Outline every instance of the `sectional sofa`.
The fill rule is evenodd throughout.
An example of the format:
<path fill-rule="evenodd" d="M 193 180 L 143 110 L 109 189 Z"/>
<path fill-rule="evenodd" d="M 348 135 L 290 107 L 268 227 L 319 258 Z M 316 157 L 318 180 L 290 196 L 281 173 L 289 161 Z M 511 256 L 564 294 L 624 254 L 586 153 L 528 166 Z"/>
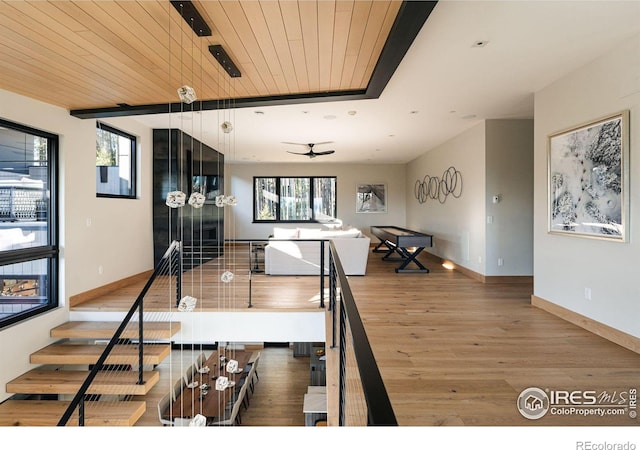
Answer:
<path fill-rule="evenodd" d="M 265 247 L 265 275 L 320 275 L 321 248 L 324 247 L 325 251 L 324 270 L 328 274 L 329 250 L 329 241 L 334 242 L 339 258 L 346 275 L 365 275 L 368 258 L 370 251 L 370 238 L 362 233 L 359 229 L 342 229 L 338 230 L 318 228 L 285 228 L 275 227 L 273 233 Z"/>

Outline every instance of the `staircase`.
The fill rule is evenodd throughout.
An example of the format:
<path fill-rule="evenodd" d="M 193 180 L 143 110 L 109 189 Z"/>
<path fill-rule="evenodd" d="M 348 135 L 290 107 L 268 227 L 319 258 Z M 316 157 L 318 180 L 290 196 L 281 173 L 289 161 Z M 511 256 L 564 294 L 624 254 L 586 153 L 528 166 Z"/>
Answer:
<path fill-rule="evenodd" d="M 119 322 L 76 321 L 65 323 L 51 330 L 51 337 L 60 340 L 31 354 L 30 363 L 41 365 L 6 384 L 6 392 L 18 395 L 0 404 L 0 426 L 56 426 L 75 394 L 79 391 L 89 372 L 90 365 L 95 364 L 108 342 L 120 326 Z M 158 383 L 160 376 L 156 368 L 171 352 L 171 339 L 180 329 L 180 322 L 144 322 L 144 384 L 138 384 L 138 367 L 137 323 L 132 323 L 122 334 L 123 343 L 115 346 L 104 364 L 121 370 L 106 370 L 98 374 L 87 391 L 93 400 L 85 402 L 84 426 L 133 426 L 146 411 L 146 401 L 129 401 L 129 396 L 144 396 Z M 78 426 L 77 410 L 68 422 L 69 426 Z M 54 396 L 56 400 L 42 399 Z"/>

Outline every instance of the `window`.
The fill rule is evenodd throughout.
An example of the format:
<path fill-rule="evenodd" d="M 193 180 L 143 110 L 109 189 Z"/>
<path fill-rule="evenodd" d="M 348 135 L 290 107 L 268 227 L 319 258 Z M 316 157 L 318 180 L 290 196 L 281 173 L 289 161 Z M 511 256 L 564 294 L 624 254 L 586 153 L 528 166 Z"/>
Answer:
<path fill-rule="evenodd" d="M 254 222 L 331 222 L 337 218 L 336 204 L 336 177 L 254 177 Z"/>
<path fill-rule="evenodd" d="M 56 169 L 58 138 L 54 135 L 0 119 L 0 329 L 58 306 L 57 289 L 58 248 L 57 240 L 57 180 Z"/>
<path fill-rule="evenodd" d="M 136 169 L 136 138 L 133 136 L 104 124 L 98 122 L 96 130 L 96 193 L 98 197 L 109 197 L 136 198 L 136 181 L 135 177 Z"/>

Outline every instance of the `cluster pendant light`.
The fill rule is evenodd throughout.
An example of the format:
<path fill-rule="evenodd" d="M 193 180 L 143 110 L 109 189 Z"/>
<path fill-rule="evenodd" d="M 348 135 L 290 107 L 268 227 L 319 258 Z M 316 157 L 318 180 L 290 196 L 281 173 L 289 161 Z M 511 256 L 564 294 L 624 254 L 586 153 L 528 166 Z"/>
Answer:
<path fill-rule="evenodd" d="M 223 266 L 227 264 L 234 265 L 224 248 L 224 242 L 218 265 L 220 283 L 217 293 L 203 293 L 203 261 L 194 269 L 182 276 L 182 285 L 188 288 L 189 295 L 184 295 L 177 303 L 178 313 L 193 313 L 198 306 L 202 309 L 202 301 L 198 302 L 198 297 L 206 295 L 217 295 L 218 305 L 230 305 L 234 297 L 233 288 L 220 287 L 232 285 L 235 277 L 231 270 L 225 270 Z M 179 238 L 183 233 L 185 213 L 190 215 L 192 224 L 199 224 L 202 229 L 202 216 L 206 198 L 203 194 L 194 190 L 187 199 L 187 194 L 177 188 L 167 193 L 165 202 L 167 207 L 179 210 L 177 217 Z M 194 33 L 201 42 L 203 37 L 211 36 L 211 30 L 191 1 L 170 1 L 173 6 L 192 30 L 192 46 L 191 57 L 192 67 L 194 58 L 197 53 L 194 48 Z M 182 42 L 184 32 L 181 25 L 180 32 L 180 87 L 176 88 L 181 105 L 195 105 L 185 109 L 195 116 L 190 119 L 193 126 L 196 113 L 200 118 L 200 138 L 202 134 L 202 101 L 198 99 L 197 90 L 183 79 L 183 68 L 182 53 L 184 49 Z M 222 111 L 220 107 L 217 113 L 225 115 L 218 129 L 218 150 L 223 154 L 231 154 L 234 145 L 231 136 L 233 129 L 229 111 Z M 209 50 L 231 78 L 240 77 L 240 72 L 221 46 L 209 46 Z M 237 199 L 232 195 L 219 194 L 215 199 L 215 208 L 227 208 L 237 205 Z M 179 161 L 188 161 L 185 157 L 185 140 L 183 136 L 184 127 L 181 126 L 177 151 Z M 192 411 L 190 426 L 206 426 L 206 418 L 197 411 Z M 194 141 L 195 130 L 192 129 L 190 149 L 195 156 L 197 151 L 203 152 L 203 143 Z M 184 173 L 177 173 L 175 179 L 177 187 L 191 185 L 193 180 L 183 180 Z M 216 389 L 223 390 L 230 386 L 224 383 L 223 377 L 219 377 L 216 382 Z M 191 235 L 203 235 L 203 230 L 192 230 Z M 169 231 L 174 229 L 171 222 L 173 214 L 169 214 Z M 180 117 L 184 121 L 185 108 L 181 106 Z M 199 244 L 198 254 L 203 255 L 202 243 Z M 225 92 L 219 79 L 218 84 L 221 93 Z M 197 211 L 187 212 L 184 208 L 188 206 Z M 231 101 L 227 105 L 221 104 L 223 110 L 226 105 L 231 110 Z M 169 179 L 171 179 L 171 162 L 169 162 Z M 193 69 L 188 72 L 195 78 Z M 169 41 L 173 40 L 169 29 Z M 233 92 L 229 84 L 227 92 Z M 218 167 L 218 174 L 222 171 L 223 167 Z M 197 326 L 195 318 L 192 327 Z M 226 234 L 234 235 L 233 230 Z M 202 72 L 199 81 L 203 80 Z M 189 287 L 189 276 L 192 281 Z M 218 78 L 222 76 L 218 70 Z M 169 130 L 173 129 L 170 122 Z M 171 113 L 168 119 L 171 123 Z M 229 302 L 225 297 L 231 297 Z M 194 247 L 199 243 L 193 242 Z M 199 51 L 201 57 L 204 52 Z M 201 153 L 199 160 L 203 160 Z M 202 71 L 202 61 L 200 67 Z"/>

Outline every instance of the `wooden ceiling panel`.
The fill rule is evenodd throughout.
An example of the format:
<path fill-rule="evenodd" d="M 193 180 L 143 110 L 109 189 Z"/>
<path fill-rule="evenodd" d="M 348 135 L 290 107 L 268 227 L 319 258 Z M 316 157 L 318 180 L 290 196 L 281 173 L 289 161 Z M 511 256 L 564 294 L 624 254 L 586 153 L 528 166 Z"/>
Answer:
<path fill-rule="evenodd" d="M 368 17 L 365 23 L 365 27 L 361 44 L 357 54 L 356 64 L 351 77 L 351 86 L 361 86 L 368 81 L 368 77 L 365 77 L 369 67 L 369 62 L 376 47 L 377 38 L 384 22 L 389 5 L 388 4 L 374 1 L 371 6 Z"/>
<path fill-rule="evenodd" d="M 298 3 L 294 1 L 279 1 L 279 5 L 283 23 L 287 37 L 290 56 L 295 71 L 297 84 L 300 92 L 310 92 L 309 79 L 305 62 L 304 51 L 304 44 L 301 23 L 300 25 Z"/>
<path fill-rule="evenodd" d="M 136 105 L 152 105 L 178 101 L 176 90 L 183 84 L 193 86 L 199 99 L 212 101 L 233 98 L 268 98 L 309 95 L 365 89 L 402 2 L 398 0 L 278 0 L 201 0 L 192 2 L 212 30 L 212 36 L 198 37 L 168 0 L 82 0 L 18 1 L 0 0 L 0 88 L 16 92 L 72 110 L 114 107 L 119 104 Z M 242 74 L 240 78 L 231 78 L 208 51 L 209 45 L 222 45 Z"/>
<path fill-rule="evenodd" d="M 342 68 L 342 72 L 340 88 L 345 90 L 349 89 L 353 86 L 352 82 L 353 74 L 356 68 L 356 64 L 358 60 L 359 52 L 362 46 L 367 20 L 371 7 L 372 1 L 355 1 L 354 8 L 351 19 L 344 63 Z"/>
<path fill-rule="evenodd" d="M 324 91 L 329 91 L 336 90 L 331 84 L 331 71 L 332 57 L 334 49 L 335 21 L 335 2 L 322 2 L 318 3 L 318 53 L 319 75 L 319 90 Z"/>
<path fill-rule="evenodd" d="M 307 2 L 303 1 L 299 2 L 300 24 L 302 31 L 304 54 L 305 59 L 303 64 L 306 66 L 307 75 L 309 82 L 309 91 L 316 92 L 320 91 L 319 83 L 318 38 L 318 25 L 317 6 L 315 2 Z"/>
<path fill-rule="evenodd" d="M 274 49 L 287 85 L 287 89 L 289 93 L 300 92 L 300 89 L 290 48 L 282 13 L 278 2 L 273 1 L 271 2 L 265 2 L 261 3 L 261 7 L 269 32 Z"/>
<path fill-rule="evenodd" d="M 332 86 L 340 86 L 342 78 L 342 70 L 346 55 L 346 52 L 353 8 L 353 1 L 338 1 L 336 8 L 336 15 L 334 25 L 335 33 L 333 43 L 333 47 L 331 71 L 331 75 L 330 82 Z"/>

